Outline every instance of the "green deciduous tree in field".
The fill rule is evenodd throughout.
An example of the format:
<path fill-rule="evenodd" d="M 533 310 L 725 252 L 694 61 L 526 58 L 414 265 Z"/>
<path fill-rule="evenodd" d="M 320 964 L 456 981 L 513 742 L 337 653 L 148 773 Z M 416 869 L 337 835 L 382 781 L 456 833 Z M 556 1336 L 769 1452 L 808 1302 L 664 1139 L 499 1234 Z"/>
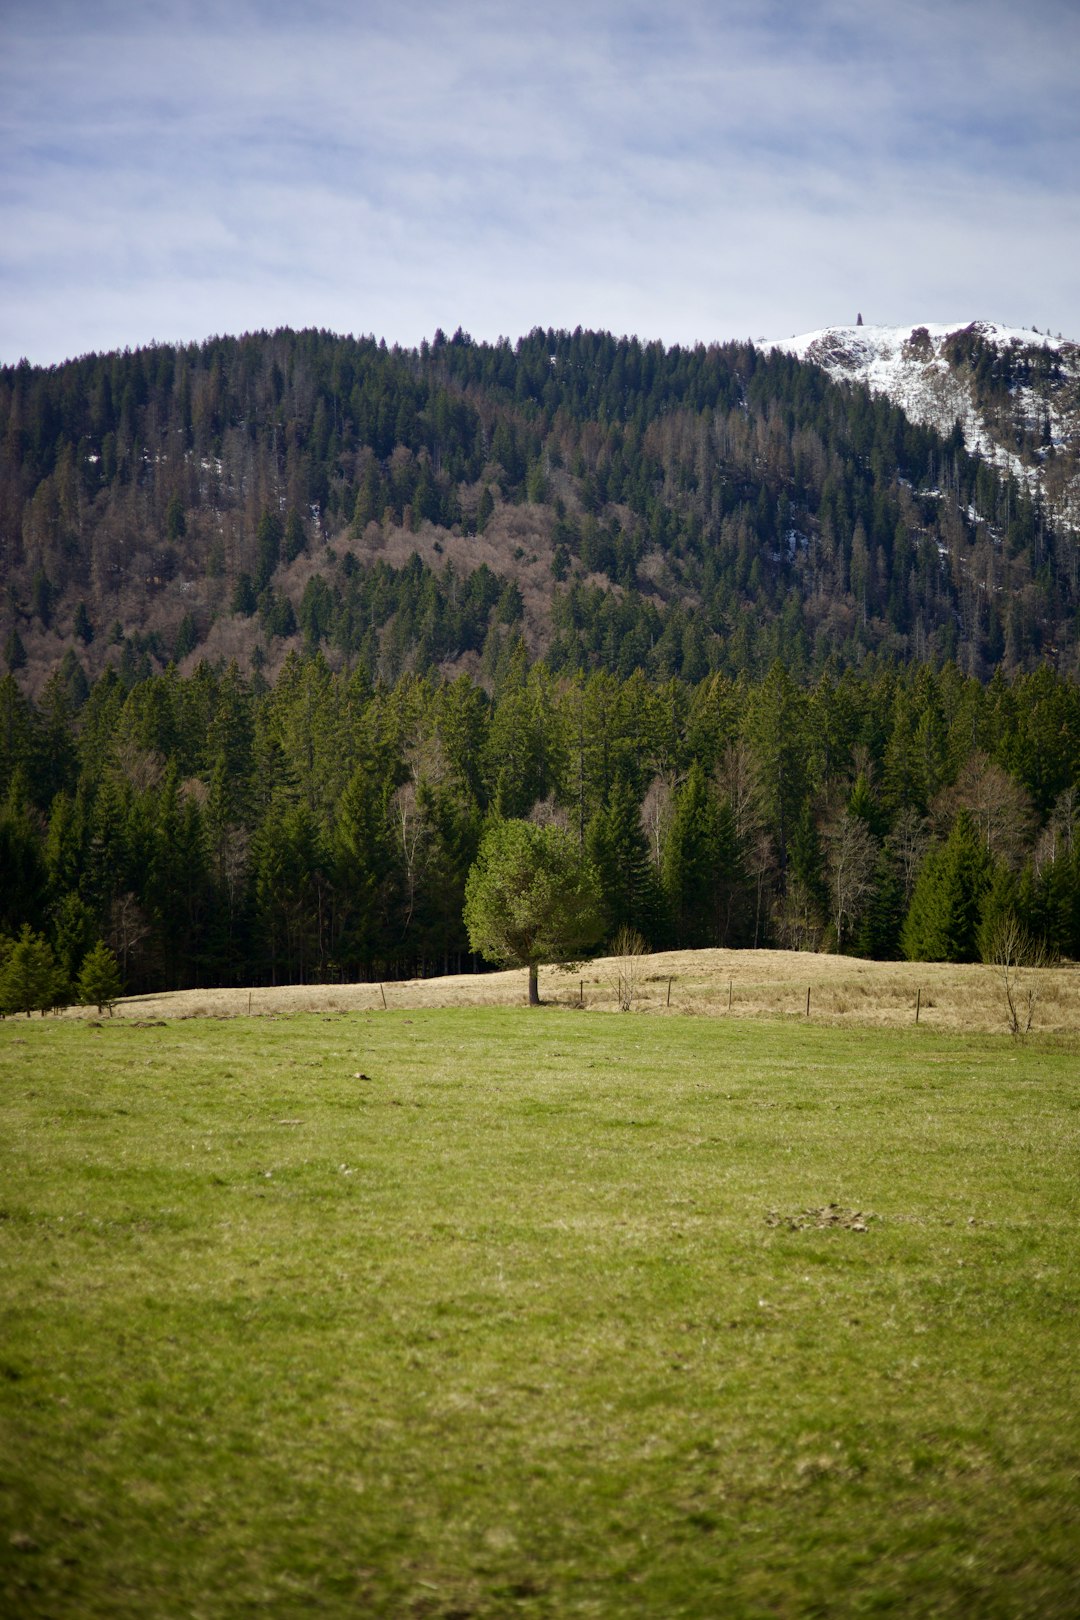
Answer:
<path fill-rule="evenodd" d="M 538 1005 L 538 966 L 542 963 L 570 963 L 599 940 L 603 926 L 597 877 L 570 835 L 556 825 L 537 826 L 519 819 L 495 822 L 485 834 L 466 883 L 464 918 L 472 948 L 494 963 L 529 967 L 529 1005 Z"/>

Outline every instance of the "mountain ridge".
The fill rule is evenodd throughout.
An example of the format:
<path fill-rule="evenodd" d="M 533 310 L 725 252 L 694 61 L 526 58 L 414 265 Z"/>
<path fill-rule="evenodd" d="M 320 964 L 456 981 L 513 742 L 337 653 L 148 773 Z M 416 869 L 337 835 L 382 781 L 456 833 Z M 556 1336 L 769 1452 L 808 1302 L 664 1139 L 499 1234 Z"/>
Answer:
<path fill-rule="evenodd" d="M 410 351 L 322 332 L 285 330 L 93 357 L 54 368 L 0 367 L 0 650 L 35 692 L 63 657 L 75 658 L 91 680 L 116 661 L 127 681 L 172 662 L 187 672 L 202 658 L 275 673 L 290 650 L 316 650 L 388 682 L 404 671 L 477 672 L 489 681 L 513 638 L 560 675 L 597 668 L 695 681 L 712 672 L 759 674 L 780 656 L 800 679 L 877 656 L 889 663 L 954 660 L 981 679 L 1051 661 L 1065 673 L 1076 669 L 1080 560 L 1074 531 L 1055 527 L 1042 489 L 1068 469 L 1069 446 L 1013 445 L 1021 475 L 965 448 L 963 429 L 919 425 L 882 391 L 864 386 L 875 329 L 830 329 L 829 338 L 804 354 L 746 343 L 669 349 L 601 332 L 534 330 L 516 343 L 479 344 L 460 331 Z M 943 379 L 1004 424 L 1019 393 L 1067 399 L 1073 357 L 1051 346 L 996 345 L 972 325 L 940 335 L 915 327 L 902 341 L 904 375 Z"/>

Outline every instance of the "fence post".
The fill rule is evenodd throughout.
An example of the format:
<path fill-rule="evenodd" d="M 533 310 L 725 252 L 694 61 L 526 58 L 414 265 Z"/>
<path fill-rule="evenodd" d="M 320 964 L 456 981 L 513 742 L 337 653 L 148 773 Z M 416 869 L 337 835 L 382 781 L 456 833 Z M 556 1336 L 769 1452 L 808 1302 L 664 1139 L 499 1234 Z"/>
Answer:
<path fill-rule="evenodd" d="M 921 1005 L 921 986 L 917 990 L 917 1003 L 916 1008 L 915 1023 L 918 1024 L 919 1020 Z"/>

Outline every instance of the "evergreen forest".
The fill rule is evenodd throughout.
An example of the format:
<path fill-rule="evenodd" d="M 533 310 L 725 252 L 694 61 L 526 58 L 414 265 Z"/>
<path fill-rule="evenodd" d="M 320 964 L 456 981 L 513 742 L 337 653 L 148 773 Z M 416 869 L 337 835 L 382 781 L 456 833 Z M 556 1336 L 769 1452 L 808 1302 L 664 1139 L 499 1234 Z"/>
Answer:
<path fill-rule="evenodd" d="M 476 344 L 461 332 L 408 351 L 320 332 L 280 332 L 0 370 L 0 635 L 0 981 L 12 1008 L 64 999 L 105 944 L 126 990 L 400 976 L 473 967 L 462 917 L 466 877 L 492 818 L 530 818 L 569 829 L 598 875 L 608 941 L 625 924 L 655 947 L 767 946 L 963 961 L 991 954 L 1002 918 L 1051 956 L 1080 957 L 1080 716 L 1077 536 L 1054 528 L 1032 491 L 857 386 L 839 387 L 815 367 L 744 345 L 673 350 L 597 333 L 535 331 L 518 343 Z"/>

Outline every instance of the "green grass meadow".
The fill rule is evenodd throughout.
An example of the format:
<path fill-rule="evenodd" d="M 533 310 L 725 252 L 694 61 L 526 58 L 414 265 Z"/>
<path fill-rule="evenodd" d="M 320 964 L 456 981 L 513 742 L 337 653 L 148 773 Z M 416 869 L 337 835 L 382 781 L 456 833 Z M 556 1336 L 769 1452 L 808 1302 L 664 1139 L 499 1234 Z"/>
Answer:
<path fill-rule="evenodd" d="M 0 1611 L 5 1617 L 290 1616 L 882 1616 L 1074 1617 L 1080 1613 L 1080 1048 L 1076 1043 L 691 1018 L 498 1008 L 153 1023 L 7 1020 L 0 1028 Z"/>

